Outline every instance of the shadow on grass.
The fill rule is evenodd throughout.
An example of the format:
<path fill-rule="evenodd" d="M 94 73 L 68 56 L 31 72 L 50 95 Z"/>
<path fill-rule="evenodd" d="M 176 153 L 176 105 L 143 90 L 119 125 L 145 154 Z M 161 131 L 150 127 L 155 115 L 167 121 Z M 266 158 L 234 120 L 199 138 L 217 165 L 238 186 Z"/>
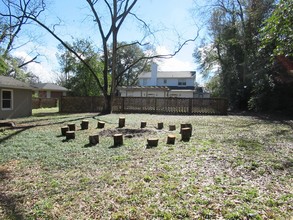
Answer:
<path fill-rule="evenodd" d="M 22 200 L 21 196 L 14 196 L 6 195 L 5 193 L 1 192 L 0 193 L 0 204 L 2 207 L 7 218 L 8 219 L 14 219 L 21 220 L 25 219 L 21 210 L 18 209 L 18 204 L 22 202 L 19 201 Z"/>
<path fill-rule="evenodd" d="M 21 204 L 22 196 L 15 196 L 9 195 L 5 193 L 3 192 L 4 191 L 0 192 L 0 208 L 1 206 L 4 212 L 4 217 L 6 217 L 8 219 L 15 219 L 20 220 L 25 219 L 21 211 L 18 207 L 18 204 Z M 10 178 L 9 171 L 6 169 L 0 169 L 0 181 L 3 181 Z"/>
<path fill-rule="evenodd" d="M 4 142 L 21 133 L 34 127 L 36 126 L 26 126 L 24 127 L 12 128 L 13 130 L 17 129 L 17 131 L 0 139 L 0 145 L 3 141 Z"/>
<path fill-rule="evenodd" d="M 46 126 L 62 124 L 71 122 L 79 120 L 82 120 L 87 119 L 92 117 L 90 116 L 86 117 L 81 117 L 68 120 L 64 120 L 56 122 L 48 122 L 48 119 L 36 120 L 37 121 L 32 120 L 28 122 L 28 121 L 22 123 L 30 123 L 38 121 L 38 122 L 43 121 L 47 122 L 46 123 L 40 124 L 29 125 L 12 127 L 13 128 L 8 128 L 11 130 L 17 130 L 11 134 L 8 135 L 3 137 L 4 138 L 0 138 L 0 144 L 25 131 L 35 127 L 46 127 Z"/>

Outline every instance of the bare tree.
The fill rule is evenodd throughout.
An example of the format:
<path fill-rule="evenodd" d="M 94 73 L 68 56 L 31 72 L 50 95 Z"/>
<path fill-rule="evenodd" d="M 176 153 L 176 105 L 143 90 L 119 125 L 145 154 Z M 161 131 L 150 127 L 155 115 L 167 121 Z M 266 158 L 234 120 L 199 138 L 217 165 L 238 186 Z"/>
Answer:
<path fill-rule="evenodd" d="M 19 36 L 25 25 L 27 25 L 31 23 L 30 19 L 25 15 L 33 15 L 37 17 L 44 11 L 45 5 L 43 1 L 36 0 L 20 1 L 19 2 L 11 0 L 0 0 L 0 19 L 1 23 L 0 28 L 0 45 L 1 55 L 6 62 L 8 62 L 8 68 L 6 72 L 8 76 L 9 75 L 14 72 L 16 72 L 16 69 L 21 69 L 28 65 L 28 64 L 33 62 L 37 62 L 38 54 L 29 60 L 17 59 L 17 65 L 13 65 L 9 64 L 10 60 L 13 59 L 10 54 L 12 50 L 19 48 L 25 44 L 19 45 L 15 45 L 15 40 Z"/>
<path fill-rule="evenodd" d="M 19 0 L 19 5 L 15 5 L 24 14 L 13 14 L 0 15 L 14 18 L 20 21 L 23 19 L 32 21 L 39 25 L 52 35 L 56 39 L 68 50 L 78 58 L 89 70 L 93 75 L 97 83 L 98 87 L 102 92 L 105 99 L 103 110 L 103 113 L 111 113 L 113 98 L 115 94 L 119 77 L 120 76 L 139 62 L 146 59 L 163 58 L 169 58 L 177 54 L 185 44 L 196 39 L 198 35 L 194 38 L 185 41 L 181 44 L 179 44 L 178 48 L 173 54 L 157 55 L 144 55 L 135 60 L 123 70 L 119 72 L 117 62 L 117 51 L 119 50 L 118 43 L 118 34 L 122 27 L 128 17 L 132 17 L 137 21 L 143 24 L 143 26 L 149 29 L 148 25 L 141 19 L 137 15 L 132 12 L 138 0 L 85 0 L 90 10 L 93 20 L 96 24 L 100 39 L 102 43 L 101 47 L 103 52 L 103 81 L 99 80 L 94 70 L 88 62 L 76 51 L 59 36 L 55 33 L 54 28 L 51 28 L 41 21 L 38 17 L 38 13 L 29 13 L 25 11 L 23 5 L 27 6 L 32 2 L 29 0 Z M 145 46 L 142 42 L 138 41 L 130 44 L 136 44 L 140 46 Z M 45 8 L 44 0 L 39 0 L 44 10 Z M 108 47 L 112 44 L 112 48 Z M 109 81 L 109 75 L 111 76 Z"/>

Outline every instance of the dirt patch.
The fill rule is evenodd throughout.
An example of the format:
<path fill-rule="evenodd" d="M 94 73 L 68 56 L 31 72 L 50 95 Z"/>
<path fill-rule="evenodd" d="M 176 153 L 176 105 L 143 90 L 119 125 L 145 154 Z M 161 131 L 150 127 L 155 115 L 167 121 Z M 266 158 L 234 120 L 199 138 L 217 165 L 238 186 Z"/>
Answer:
<path fill-rule="evenodd" d="M 128 129 L 118 128 L 116 129 L 110 129 L 104 130 L 99 133 L 100 136 L 105 136 L 109 137 L 113 136 L 113 135 L 118 133 L 123 134 L 126 138 L 141 137 L 149 134 L 153 134 L 157 133 L 153 130 L 147 129 Z"/>

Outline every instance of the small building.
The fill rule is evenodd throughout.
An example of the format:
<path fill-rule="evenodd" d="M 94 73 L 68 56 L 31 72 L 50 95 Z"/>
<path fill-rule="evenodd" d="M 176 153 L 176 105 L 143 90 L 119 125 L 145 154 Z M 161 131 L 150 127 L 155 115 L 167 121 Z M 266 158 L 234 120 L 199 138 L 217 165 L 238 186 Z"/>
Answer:
<path fill-rule="evenodd" d="M 0 93 L 1 91 L 0 98 L 1 107 L 0 110 L 0 120 L 15 118 L 22 117 L 27 117 L 32 115 L 32 92 L 33 88 L 27 83 L 22 82 L 11 77 L 1 76 L 0 77 Z"/>
<path fill-rule="evenodd" d="M 34 89 L 34 95 L 39 98 L 54 98 L 59 99 L 63 96 L 66 96 L 68 89 L 64 87 L 51 83 L 36 83 L 31 85 Z"/>

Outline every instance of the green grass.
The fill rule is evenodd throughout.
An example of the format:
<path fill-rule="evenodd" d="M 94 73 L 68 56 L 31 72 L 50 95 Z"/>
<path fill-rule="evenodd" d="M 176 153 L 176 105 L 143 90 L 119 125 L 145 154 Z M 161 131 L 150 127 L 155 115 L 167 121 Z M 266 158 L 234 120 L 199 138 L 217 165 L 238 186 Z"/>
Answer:
<path fill-rule="evenodd" d="M 92 114 L 58 114 L 56 110 L 48 112 L 44 109 L 34 112 L 32 117 L 15 120 L 16 129 L 0 129 L 0 219 L 220 219 L 290 219 L 293 215 L 292 205 L 293 201 L 292 173 L 293 159 L 293 121 L 263 120 L 257 117 L 231 116 L 173 116 L 138 114 L 115 114 L 103 116 Z M 112 135 L 118 125 L 118 119 L 122 116 L 126 117 L 126 128 L 118 132 L 134 132 L 130 138 L 124 137 L 124 146 L 114 148 Z M 77 123 L 76 140 L 67 141 L 61 135 L 60 128 L 69 123 Z M 192 124 L 193 132 L 190 142 L 180 142 L 179 125 L 187 122 Z M 95 146 L 88 145 L 88 136 L 92 134 L 100 134 L 100 143 Z M 146 147 L 148 137 L 159 137 L 159 146 L 152 148 Z M 166 145 L 167 134 L 176 134 L 176 145 Z M 90 120 L 89 130 L 80 130 L 80 124 L 83 119 Z M 96 129 L 98 119 L 107 122 L 104 129 Z M 147 128 L 140 134 L 140 121 L 147 121 Z M 157 122 L 164 122 L 164 130 L 156 130 Z M 175 123 L 177 130 L 170 132 L 167 127 Z"/>

